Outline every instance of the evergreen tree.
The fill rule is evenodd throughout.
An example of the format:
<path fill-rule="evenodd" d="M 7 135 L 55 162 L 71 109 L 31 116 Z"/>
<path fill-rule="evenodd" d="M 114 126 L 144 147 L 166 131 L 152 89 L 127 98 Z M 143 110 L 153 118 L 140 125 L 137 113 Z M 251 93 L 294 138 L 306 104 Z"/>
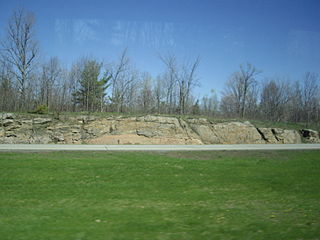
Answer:
<path fill-rule="evenodd" d="M 105 74 L 103 78 L 99 80 L 99 76 L 101 71 L 102 64 L 101 64 L 94 60 L 88 60 L 84 65 L 84 67 L 81 73 L 81 76 L 79 84 L 79 88 L 74 94 L 76 98 L 76 103 L 80 105 L 81 109 L 85 111 L 102 111 L 103 109 L 105 97 L 106 93 L 105 94 L 106 89 L 110 86 L 109 82 L 110 78 Z"/>

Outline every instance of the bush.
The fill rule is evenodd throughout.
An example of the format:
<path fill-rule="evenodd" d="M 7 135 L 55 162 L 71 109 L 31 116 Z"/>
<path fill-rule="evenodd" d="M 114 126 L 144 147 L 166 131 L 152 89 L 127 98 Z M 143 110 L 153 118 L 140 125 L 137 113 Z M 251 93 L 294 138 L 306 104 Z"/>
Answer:
<path fill-rule="evenodd" d="M 39 114 L 44 114 L 48 113 L 48 107 L 45 105 L 41 105 L 37 106 L 37 108 L 33 111 L 32 112 L 32 113 Z"/>

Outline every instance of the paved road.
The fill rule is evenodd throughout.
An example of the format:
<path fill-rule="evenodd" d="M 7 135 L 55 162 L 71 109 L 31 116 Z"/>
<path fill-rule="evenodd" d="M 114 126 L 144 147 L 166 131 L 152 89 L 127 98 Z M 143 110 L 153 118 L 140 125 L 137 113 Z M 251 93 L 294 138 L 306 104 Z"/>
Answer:
<path fill-rule="evenodd" d="M 0 144 L 0 151 L 200 151 L 223 150 L 301 150 L 320 149 L 320 144 L 243 144 L 221 145 L 80 145 L 48 144 Z"/>

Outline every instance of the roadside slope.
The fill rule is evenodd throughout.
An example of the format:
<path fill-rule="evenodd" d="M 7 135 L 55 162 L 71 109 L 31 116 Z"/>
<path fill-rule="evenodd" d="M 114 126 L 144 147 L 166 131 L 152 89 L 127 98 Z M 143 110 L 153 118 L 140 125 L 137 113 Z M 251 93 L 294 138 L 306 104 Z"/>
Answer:
<path fill-rule="evenodd" d="M 203 118 L 187 118 L 156 116 L 149 115 L 134 117 L 103 117 L 83 116 L 69 117 L 62 120 L 49 117 L 35 117 L 6 113 L 0 115 L 0 143 L 5 144 L 49 144 L 53 143 L 64 144 L 97 144 L 108 145 L 131 144 L 180 145 L 224 144 L 298 144 L 302 142 L 310 142 L 315 143 L 320 142 L 318 132 L 312 130 L 304 129 L 300 131 L 277 128 L 258 128 L 249 122 L 241 122 L 237 121 L 231 122 L 215 123 Z"/>

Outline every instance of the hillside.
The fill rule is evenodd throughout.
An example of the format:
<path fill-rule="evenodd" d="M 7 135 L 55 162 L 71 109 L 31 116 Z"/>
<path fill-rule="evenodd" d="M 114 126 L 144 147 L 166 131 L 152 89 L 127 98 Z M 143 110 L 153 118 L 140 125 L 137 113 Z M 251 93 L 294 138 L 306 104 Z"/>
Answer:
<path fill-rule="evenodd" d="M 129 117 L 119 116 L 100 117 L 80 115 L 81 116 L 70 116 L 59 119 L 46 116 L 6 113 L 0 114 L 0 143 L 35 143 L 78 144 L 258 144 L 262 143 L 279 144 L 283 144 L 307 142 L 319 142 L 319 133 L 310 129 L 292 130 L 277 128 L 256 127 L 248 121 L 244 122 L 235 121 L 216 123 L 204 118 L 188 118 L 157 116 L 148 115 L 144 116 L 133 116 Z"/>

